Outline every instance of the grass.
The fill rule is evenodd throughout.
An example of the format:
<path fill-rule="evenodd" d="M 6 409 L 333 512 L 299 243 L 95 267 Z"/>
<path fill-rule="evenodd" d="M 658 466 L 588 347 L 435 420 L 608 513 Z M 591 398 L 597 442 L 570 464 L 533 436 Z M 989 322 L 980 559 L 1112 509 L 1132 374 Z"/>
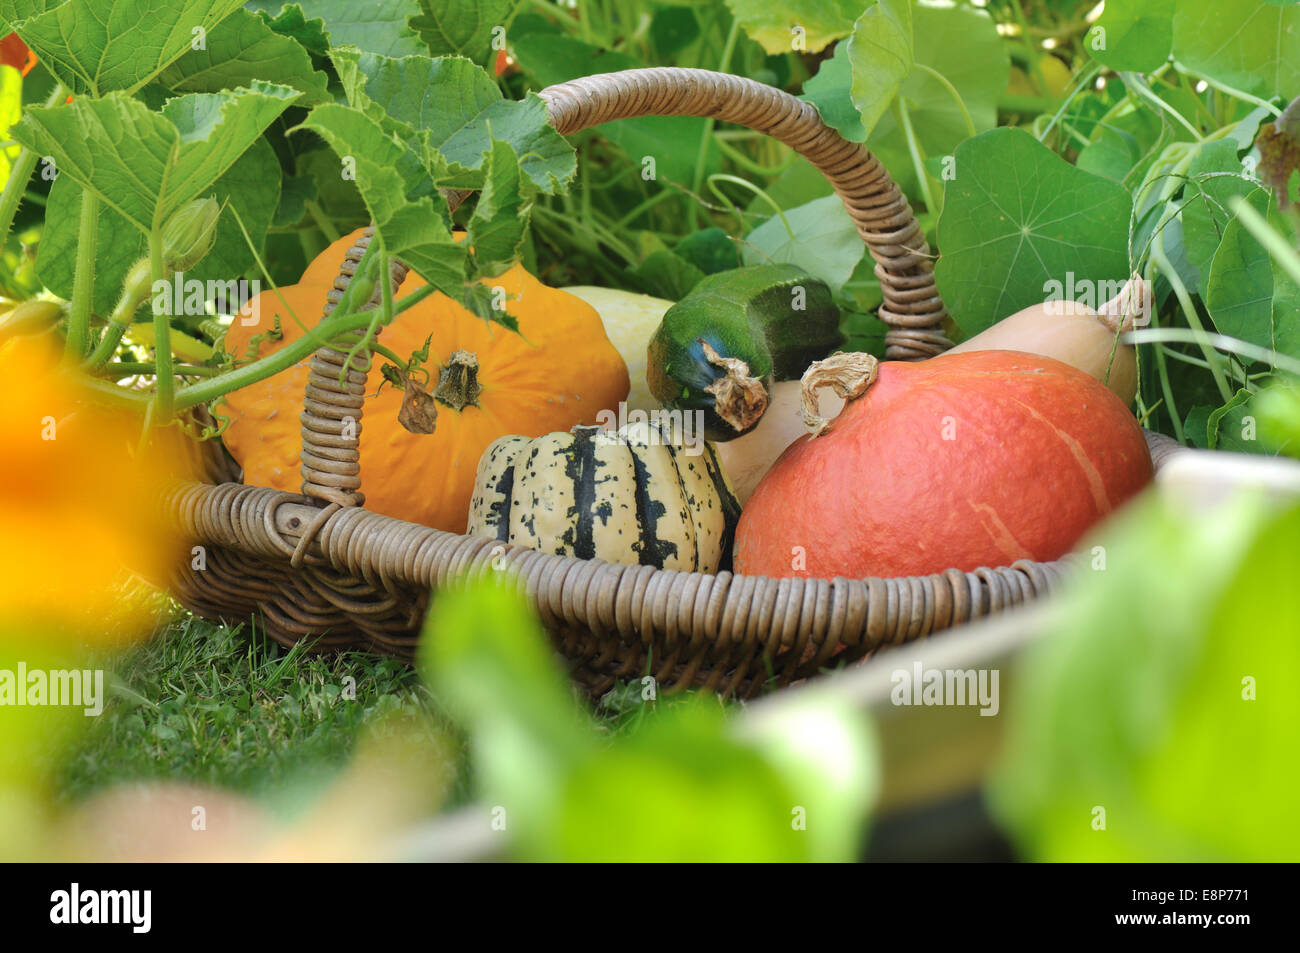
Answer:
<path fill-rule="evenodd" d="M 361 652 L 316 656 L 282 648 L 251 626 L 223 626 L 180 613 L 146 643 L 108 667 L 106 709 L 66 753 L 54 778 L 62 799 L 74 802 L 121 781 L 168 780 L 214 785 L 255 796 L 271 794 L 308 779 L 332 775 L 345 765 L 361 732 L 394 716 L 413 716 L 431 745 L 450 737 L 464 761 L 458 734 L 441 714 L 414 669 L 396 660 Z M 466 771 L 458 770 L 452 804 L 467 800 Z"/>

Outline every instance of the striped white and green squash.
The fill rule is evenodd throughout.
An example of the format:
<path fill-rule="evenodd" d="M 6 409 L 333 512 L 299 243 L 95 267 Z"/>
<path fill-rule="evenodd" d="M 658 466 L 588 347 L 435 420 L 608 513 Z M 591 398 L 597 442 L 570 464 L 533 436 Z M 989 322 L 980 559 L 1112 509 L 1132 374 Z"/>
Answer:
<path fill-rule="evenodd" d="M 508 436 L 493 441 L 480 459 L 466 532 L 550 553 L 604 561 L 692 571 L 715 572 L 730 565 L 730 548 L 740 509 L 722 473 L 712 446 L 701 441 L 698 455 L 672 444 L 655 424 L 632 424 L 615 433 L 596 427 L 580 427 L 535 438 Z"/>

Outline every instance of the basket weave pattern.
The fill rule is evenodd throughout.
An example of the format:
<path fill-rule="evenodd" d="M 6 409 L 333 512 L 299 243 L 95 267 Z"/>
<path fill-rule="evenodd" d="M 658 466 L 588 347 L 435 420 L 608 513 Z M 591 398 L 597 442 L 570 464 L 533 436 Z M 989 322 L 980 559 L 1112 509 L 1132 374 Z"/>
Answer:
<path fill-rule="evenodd" d="M 1050 563 L 1019 562 L 1007 567 L 894 579 L 775 579 L 675 571 L 581 560 L 514 547 L 486 538 L 453 535 L 364 510 L 358 447 L 365 391 L 365 369 L 354 369 L 339 383 L 348 342 L 313 355 L 303 411 L 302 495 L 243 485 L 228 459 L 210 461 L 209 483 L 186 483 L 167 502 L 182 530 L 208 548 L 206 570 L 177 566 L 173 582 L 183 604 L 202 616 L 241 622 L 256 614 L 270 635 L 286 645 L 310 638 L 314 650 L 365 647 L 408 657 L 413 653 L 430 590 L 474 570 L 496 569 L 517 574 L 580 684 L 596 695 L 622 679 L 653 675 L 665 690 L 695 686 L 742 696 L 814 674 L 830 660 L 847 661 L 1029 600 L 1055 587 L 1072 558 Z M 940 328 L 946 313 L 934 282 L 932 257 L 908 202 L 886 171 L 864 146 L 848 142 L 823 123 L 813 107 L 780 91 L 740 77 L 697 70 L 661 68 L 591 76 L 542 91 L 554 128 L 566 135 L 615 119 L 652 115 L 709 116 L 770 134 L 811 161 L 833 185 L 873 256 L 885 299 L 879 314 L 889 327 L 886 356 L 895 360 L 925 359 L 951 346 Z M 333 308 L 354 273 L 368 239 L 362 239 L 342 263 L 325 312 Z M 1178 446 L 1165 438 L 1148 435 L 1157 466 Z M 390 278 L 398 285 L 407 269 L 395 263 Z"/>

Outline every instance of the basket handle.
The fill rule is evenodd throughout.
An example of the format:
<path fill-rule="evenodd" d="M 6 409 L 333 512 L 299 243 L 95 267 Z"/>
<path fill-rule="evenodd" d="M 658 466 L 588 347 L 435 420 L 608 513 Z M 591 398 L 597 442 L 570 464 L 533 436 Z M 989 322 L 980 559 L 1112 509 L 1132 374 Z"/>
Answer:
<path fill-rule="evenodd" d="M 878 315 L 889 329 L 886 335 L 887 357 L 892 360 L 918 360 L 939 354 L 952 345 L 941 330 L 946 311 L 934 280 L 933 261 L 921 227 L 904 195 L 874 155 L 863 145 L 847 141 L 823 122 L 815 108 L 785 92 L 743 77 L 704 70 L 666 67 L 632 70 L 588 76 L 546 88 L 540 93 L 555 129 L 565 136 L 609 121 L 654 115 L 711 117 L 765 133 L 791 147 L 820 170 L 838 194 L 874 260 L 884 299 Z M 311 360 L 302 416 L 302 492 L 309 497 L 346 506 L 361 505 L 359 443 L 366 375 L 363 369 L 350 370 L 344 387 L 338 383 L 346 352 L 325 346 Z M 333 309 L 351 277 L 369 240 L 369 232 L 347 255 L 326 306 L 326 315 Z M 396 288 L 409 269 L 395 262 L 391 276 Z M 449 195 L 454 206 L 465 193 Z"/>

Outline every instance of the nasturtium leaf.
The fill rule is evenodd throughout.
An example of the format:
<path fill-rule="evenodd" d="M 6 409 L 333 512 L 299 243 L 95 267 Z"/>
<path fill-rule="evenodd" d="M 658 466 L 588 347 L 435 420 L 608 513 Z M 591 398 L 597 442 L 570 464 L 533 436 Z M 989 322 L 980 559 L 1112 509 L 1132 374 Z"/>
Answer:
<path fill-rule="evenodd" d="M 109 4 L 100 0 L 69 0 L 23 23 L 21 36 L 45 66 L 76 94 L 101 95 L 114 90 L 133 92 L 146 84 L 198 42 L 205 42 L 207 35 L 242 5 L 240 0 L 134 0 Z"/>
<path fill-rule="evenodd" d="M 1183 243 L 1188 261 L 1199 273 L 1196 288 L 1202 297 L 1206 296 L 1210 264 L 1222 240 L 1227 224 L 1233 216 L 1227 204 L 1233 196 L 1245 196 L 1257 190 L 1258 186 L 1246 177 L 1245 169 L 1238 157 L 1240 146 L 1233 140 L 1226 139 L 1200 144 L 1187 171 L 1187 182 L 1179 200 Z"/>
<path fill-rule="evenodd" d="M 816 54 L 833 41 L 848 35 L 852 31 L 854 18 L 861 12 L 861 0 L 783 0 L 779 4 L 766 0 L 727 0 L 727 5 L 746 33 L 770 54 L 790 53 L 797 50 Z"/>
<path fill-rule="evenodd" d="M 1264 347 L 1273 347 L 1273 272 L 1269 254 L 1244 226 L 1239 218 L 1233 217 L 1228 222 L 1208 270 L 1206 304 L 1215 326 L 1220 333 Z M 1262 190 L 1257 190 L 1248 200 L 1260 212 L 1264 211 L 1269 196 Z"/>
<path fill-rule="evenodd" d="M 492 44 L 495 29 L 503 30 L 518 0 L 417 0 L 421 12 L 409 20 L 409 25 L 419 36 L 434 56 L 453 54 L 463 55 L 480 64 L 486 63 L 493 51 Z"/>
<path fill-rule="evenodd" d="M 77 98 L 72 103 L 49 108 L 31 108 L 12 132 L 18 141 L 54 159 L 59 175 L 69 175 L 145 233 L 164 222 L 172 213 L 213 185 L 300 93 L 286 87 L 254 82 L 251 87 L 218 93 L 195 93 L 170 100 L 161 113 L 151 112 L 142 103 L 116 92 L 101 99 Z"/>
<path fill-rule="evenodd" d="M 1283 265 L 1279 260 L 1273 259 L 1273 349 L 1282 354 L 1300 360 L 1300 283 Z M 1268 224 L 1283 236 L 1291 248 L 1300 247 L 1293 219 L 1277 210 L 1276 206 L 1270 206 L 1268 213 Z"/>
<path fill-rule="evenodd" d="M 471 247 L 470 255 L 477 276 L 497 277 L 518 260 L 527 229 L 531 207 L 530 188 L 521 180 L 518 159 L 510 145 L 502 141 L 493 141 L 484 162 L 486 178 L 468 227 L 468 242 Z"/>
<path fill-rule="evenodd" d="M 1118 71 L 1152 72 L 1168 61 L 1173 43 L 1173 17 L 1176 0 L 1107 0 L 1102 16 L 1084 38 L 1084 46 L 1094 59 L 1110 69 Z"/>
<path fill-rule="evenodd" d="M 1026 859 L 1052 861 L 1261 861 L 1290 859 L 1300 851 L 1300 829 L 1295 816 L 1295 793 L 1300 780 L 1294 740 L 1300 736 L 1300 696 L 1290 684 L 1300 662 L 1300 600 L 1280 597 L 1300 574 L 1300 507 L 1281 509 L 1247 493 L 1189 519 L 1184 502 L 1153 494 L 1131 507 L 1106 534 L 1104 571 L 1083 571 L 1060 596 L 1060 611 L 1021 665 L 1014 695 L 1006 701 L 1007 737 L 991 790 L 994 813 L 1008 826 Z"/>
<path fill-rule="evenodd" d="M 935 271 L 939 289 L 954 320 L 967 335 L 975 334 L 1010 314 L 1047 298 L 1049 281 L 1066 282 L 1072 274 L 1076 286 L 1087 281 L 1120 280 L 1130 272 L 1127 246 L 1131 199 L 1128 192 L 1116 183 L 1075 168 L 1021 129 L 995 129 L 957 147 L 954 178 L 948 185 L 937 234 L 941 256 Z"/>
<path fill-rule="evenodd" d="M 1007 84 L 1010 66 L 1006 45 L 987 12 L 941 0 L 920 0 L 911 9 L 914 38 L 913 65 L 893 102 L 904 105 L 923 159 L 949 156 L 959 143 L 970 137 L 967 114 L 977 134 L 997 125 L 997 103 Z M 845 43 L 839 45 L 833 58 L 822 63 L 818 75 L 805 86 L 805 98 L 816 106 L 826 122 L 851 141 L 865 141 L 908 195 L 919 198 L 918 185 L 906 134 L 892 106 L 881 114 L 869 137 L 852 99 L 855 65 Z"/>
<path fill-rule="evenodd" d="M 742 246 L 742 257 L 744 265 L 782 263 L 797 265 L 826 283 L 837 296 L 865 253 L 865 247 L 839 196 L 830 195 L 785 212 L 783 222 L 781 216 L 773 216 L 750 233 Z"/>
<path fill-rule="evenodd" d="M 426 55 L 428 50 L 408 24 L 409 18 L 419 13 L 418 0 L 310 0 L 304 8 L 314 18 L 323 19 L 332 46 L 336 48 L 352 46 L 364 51 L 391 56 Z M 285 5 L 283 0 L 251 0 L 244 5 L 251 10 L 279 13 Z"/>
<path fill-rule="evenodd" d="M 428 283 L 458 300 L 466 278 L 466 248 L 454 240 L 448 225 L 449 213 L 442 194 L 424 188 L 428 173 L 412 163 L 408 147 L 361 110 L 335 103 L 315 107 L 301 125 L 321 136 L 340 157 L 351 157 L 355 165 L 356 183 L 388 253 L 413 267 Z"/>
<path fill-rule="evenodd" d="M 864 131 L 868 137 L 900 91 L 903 82 L 914 69 L 914 45 L 911 0 L 878 0 L 858 18 L 847 44 L 851 76 L 850 95 L 860 115 Z"/>
<path fill-rule="evenodd" d="M 816 74 L 804 84 L 803 99 L 816 107 L 823 121 L 850 141 L 863 142 L 867 135 L 860 112 L 854 103 L 851 91 L 852 77 L 848 44 L 841 43 L 836 46 L 832 57 L 822 61 Z"/>
<path fill-rule="evenodd" d="M 1259 440 L 1251 408 L 1255 396 L 1253 392 L 1240 388 L 1227 403 L 1211 412 L 1206 420 L 1208 449 L 1249 453 L 1266 453 L 1269 449 Z"/>
<path fill-rule="evenodd" d="M 175 93 L 210 92 L 246 85 L 254 80 L 262 80 L 296 88 L 304 94 L 298 105 L 307 106 L 330 100 L 327 76 L 314 69 L 308 52 L 295 40 L 275 32 L 265 19 L 244 10 L 237 10 L 209 33 L 203 49 L 190 49 L 158 75 L 158 81 Z"/>
<path fill-rule="evenodd" d="M 1300 4 L 1281 5 L 1255 0 L 1235 0 L 1231 4 L 1218 0 L 1178 0 L 1173 23 L 1174 56 L 1179 63 L 1192 71 L 1239 89 L 1265 97 L 1280 96 L 1288 100 L 1300 94 Z"/>

